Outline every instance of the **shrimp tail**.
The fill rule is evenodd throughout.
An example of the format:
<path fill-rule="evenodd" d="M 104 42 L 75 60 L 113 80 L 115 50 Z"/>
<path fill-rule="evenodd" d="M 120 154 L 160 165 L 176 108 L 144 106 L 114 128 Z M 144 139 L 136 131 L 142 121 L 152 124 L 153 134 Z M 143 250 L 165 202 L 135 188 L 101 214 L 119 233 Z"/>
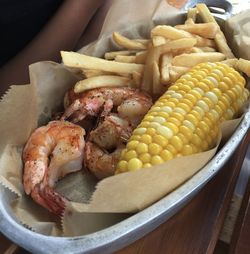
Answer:
<path fill-rule="evenodd" d="M 56 215 L 62 215 L 65 209 L 68 200 L 55 191 L 55 190 L 48 186 L 46 186 L 42 189 L 41 189 L 37 186 L 31 193 L 31 197 L 39 204 L 48 210 Z"/>

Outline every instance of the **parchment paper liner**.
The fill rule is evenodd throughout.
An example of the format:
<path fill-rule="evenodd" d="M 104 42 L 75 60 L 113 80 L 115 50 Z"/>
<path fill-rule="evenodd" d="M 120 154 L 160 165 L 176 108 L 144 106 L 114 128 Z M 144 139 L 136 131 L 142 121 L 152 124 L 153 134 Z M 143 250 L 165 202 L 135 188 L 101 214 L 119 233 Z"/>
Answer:
<path fill-rule="evenodd" d="M 37 123 L 41 125 L 47 122 L 52 112 L 60 110 L 64 93 L 80 78 L 62 65 L 50 62 L 41 62 L 30 65 L 30 75 L 31 85 L 13 86 L 0 103 L 0 125 L 1 137 L 0 148 L 2 152 L 0 162 L 0 183 L 16 194 L 17 198 L 9 200 L 13 211 L 19 221 L 38 232 L 49 235 L 65 235 L 70 236 L 86 234 L 107 227 L 127 217 L 126 213 L 135 212 L 144 208 L 155 202 L 187 180 L 207 163 L 213 156 L 216 151 L 217 147 L 207 152 L 187 157 L 178 158 L 153 168 L 124 174 L 108 178 L 100 182 L 92 197 L 92 201 L 88 204 L 73 202 L 67 207 L 63 221 L 64 232 L 61 231 L 60 222 L 44 209 L 37 205 L 28 197 L 24 195 L 21 180 L 22 171 L 21 150 L 31 131 L 35 128 Z M 132 38 L 147 37 L 148 32 L 153 24 L 166 23 L 170 20 L 180 24 L 181 16 L 179 11 L 166 5 L 165 1 L 157 1 L 153 5 L 152 1 L 137 1 L 132 3 L 137 15 L 126 13 L 128 17 L 119 15 L 119 22 L 113 22 L 113 16 L 115 5 L 107 17 L 99 41 L 80 50 L 88 54 L 100 56 L 108 49 L 112 50 L 116 48 L 109 39 L 111 31 L 118 30 Z M 67 190 L 66 196 L 73 196 L 75 200 L 86 200 L 90 195 L 85 196 L 81 190 L 79 181 L 72 191 L 71 187 L 76 179 L 84 180 L 87 175 L 77 174 L 59 184 L 58 190 Z M 246 35 L 241 33 L 234 36 L 238 39 L 232 44 L 247 47 Z M 227 131 L 230 135 L 240 120 L 227 122 Z M 233 17 L 233 22 L 228 22 L 228 31 L 232 31 L 237 23 Z M 131 28 L 121 29 L 128 21 L 134 24 Z M 132 6 L 126 1 L 121 0 L 119 4 L 126 4 L 126 9 Z M 247 15 L 243 15 L 245 24 Z M 243 36 L 245 44 L 241 44 Z M 118 9 L 115 9 L 115 15 L 117 15 Z M 120 14 L 123 9 L 119 7 Z M 94 186 L 89 186 L 91 191 Z"/>

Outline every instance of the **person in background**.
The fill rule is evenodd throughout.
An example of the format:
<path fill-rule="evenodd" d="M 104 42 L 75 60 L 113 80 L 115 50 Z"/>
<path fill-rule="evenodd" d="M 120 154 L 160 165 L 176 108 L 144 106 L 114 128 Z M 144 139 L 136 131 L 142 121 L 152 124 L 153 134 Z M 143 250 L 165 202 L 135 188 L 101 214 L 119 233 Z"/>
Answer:
<path fill-rule="evenodd" d="M 25 0 L 1 0 L 1 7 L 0 24 L 1 32 L 0 63 L 0 98 L 11 85 L 27 84 L 29 80 L 28 66 L 32 63 L 45 60 L 49 60 L 59 62 L 61 61 L 60 50 L 75 51 L 97 38 L 101 29 L 103 21 L 111 4 L 112 0 L 45 0 L 41 1 Z"/>

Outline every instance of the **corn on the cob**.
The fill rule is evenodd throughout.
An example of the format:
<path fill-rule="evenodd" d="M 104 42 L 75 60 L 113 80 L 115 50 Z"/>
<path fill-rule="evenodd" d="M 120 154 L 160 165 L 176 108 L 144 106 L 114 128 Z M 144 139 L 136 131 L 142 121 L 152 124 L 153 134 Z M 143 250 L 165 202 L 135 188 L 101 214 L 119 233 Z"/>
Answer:
<path fill-rule="evenodd" d="M 203 63 L 196 66 L 178 80 L 162 95 L 145 116 L 141 123 L 134 131 L 126 147 L 122 153 L 121 158 L 117 166 L 116 173 L 136 170 L 165 162 L 175 157 L 192 154 L 208 150 L 214 146 L 218 136 L 219 130 L 219 123 L 224 120 L 232 119 L 236 114 L 248 97 L 249 93 L 245 87 L 245 80 L 237 71 L 225 64 L 221 63 Z"/>

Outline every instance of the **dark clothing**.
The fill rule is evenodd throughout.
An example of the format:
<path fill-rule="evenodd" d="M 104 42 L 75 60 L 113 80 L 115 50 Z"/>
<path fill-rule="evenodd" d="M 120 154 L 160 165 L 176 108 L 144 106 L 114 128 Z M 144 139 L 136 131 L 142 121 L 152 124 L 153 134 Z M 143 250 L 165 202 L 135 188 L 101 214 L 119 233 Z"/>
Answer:
<path fill-rule="evenodd" d="M 51 18 L 62 2 L 62 0 L 0 0 L 0 34 L 1 32 L 0 41 L 0 66 L 16 55 L 20 50 L 22 50 L 43 27 L 50 18 Z"/>

